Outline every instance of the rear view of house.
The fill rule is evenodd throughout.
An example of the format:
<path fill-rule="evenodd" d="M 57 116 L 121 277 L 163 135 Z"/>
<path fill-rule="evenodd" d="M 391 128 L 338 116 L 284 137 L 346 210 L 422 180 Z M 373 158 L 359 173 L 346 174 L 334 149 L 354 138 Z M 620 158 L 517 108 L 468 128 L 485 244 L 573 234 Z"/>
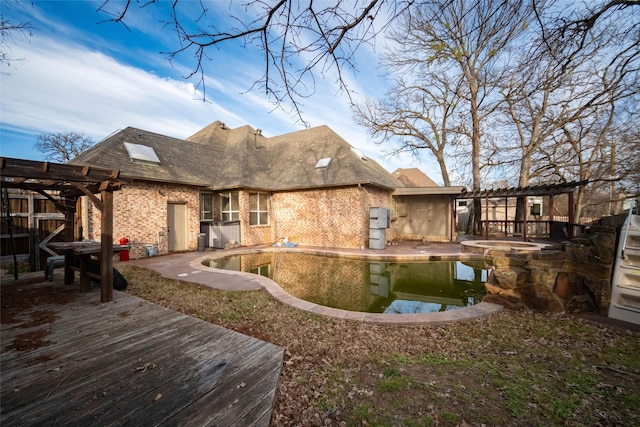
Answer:
<path fill-rule="evenodd" d="M 369 212 L 372 207 L 390 208 L 392 204 L 392 191 L 401 184 L 380 165 L 351 146 L 326 125 L 274 137 L 265 137 L 261 131 L 247 126 L 231 129 L 220 122 L 214 122 L 185 140 L 178 139 L 134 128 L 127 128 L 117 132 L 74 159 L 71 163 L 100 167 L 119 168 L 124 186 L 114 199 L 114 239 L 126 238 L 131 246 L 131 257 L 136 258 L 148 255 L 150 250 L 159 253 L 197 249 L 200 233 L 208 233 L 207 242 L 211 247 L 221 226 L 226 226 L 236 238 L 232 240 L 243 245 L 270 244 L 284 238 L 303 245 L 352 248 L 367 247 L 369 239 Z M 82 203 L 78 214 L 85 238 L 92 239 L 100 235 L 98 214 L 89 203 Z M 394 238 L 393 230 L 388 230 L 387 239 Z"/>

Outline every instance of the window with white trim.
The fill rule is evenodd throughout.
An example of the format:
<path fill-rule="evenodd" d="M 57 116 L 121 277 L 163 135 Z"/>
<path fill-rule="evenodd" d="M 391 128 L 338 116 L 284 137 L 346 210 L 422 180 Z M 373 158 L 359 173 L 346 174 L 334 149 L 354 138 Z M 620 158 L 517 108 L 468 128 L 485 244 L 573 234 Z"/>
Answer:
<path fill-rule="evenodd" d="M 250 225 L 269 225 L 268 202 L 269 197 L 267 193 L 249 193 L 249 203 Z"/>
<path fill-rule="evenodd" d="M 231 192 L 223 193 L 220 194 L 222 203 L 221 206 L 221 219 L 224 221 L 239 221 L 239 194 L 236 190 Z"/>

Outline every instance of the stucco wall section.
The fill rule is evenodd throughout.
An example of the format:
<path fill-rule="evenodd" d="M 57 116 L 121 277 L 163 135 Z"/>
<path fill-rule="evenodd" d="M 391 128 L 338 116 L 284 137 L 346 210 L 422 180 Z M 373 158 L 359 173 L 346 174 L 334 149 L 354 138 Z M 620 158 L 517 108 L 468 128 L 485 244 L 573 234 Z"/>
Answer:
<path fill-rule="evenodd" d="M 141 182 L 125 185 L 120 191 L 114 192 L 114 228 L 113 233 L 114 243 L 118 243 L 121 238 L 128 238 L 131 246 L 130 253 L 130 258 L 134 259 L 146 256 L 145 245 L 153 245 L 160 255 L 168 252 L 167 229 L 167 203 L 184 203 L 187 207 L 187 234 L 188 250 L 197 250 L 197 236 L 200 231 L 199 214 L 199 190 L 193 187 L 177 185 Z M 100 221 L 101 213 L 90 204 L 88 231 L 86 235 L 88 239 L 100 240 Z"/>

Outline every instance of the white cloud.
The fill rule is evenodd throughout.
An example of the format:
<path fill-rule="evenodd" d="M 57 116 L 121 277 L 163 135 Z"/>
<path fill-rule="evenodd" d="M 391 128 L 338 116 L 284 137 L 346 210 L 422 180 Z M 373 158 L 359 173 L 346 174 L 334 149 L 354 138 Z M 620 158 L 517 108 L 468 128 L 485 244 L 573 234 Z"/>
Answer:
<path fill-rule="evenodd" d="M 252 64 L 241 62 L 240 55 L 233 57 L 218 57 L 210 64 L 217 74 L 206 76 L 207 97 L 210 102 L 196 101 L 203 95 L 196 92 L 193 82 L 166 77 L 123 63 L 104 53 L 74 43 L 41 36 L 18 42 L 13 48 L 14 57 L 22 57 L 26 60 L 16 63 L 10 74 L 1 74 L 2 96 L 0 100 L 2 129 L 35 136 L 40 133 L 74 131 L 82 132 L 98 141 L 119 129 L 131 126 L 183 139 L 215 120 L 220 120 L 233 127 L 246 124 L 263 129 L 265 135 L 271 136 L 301 129 L 295 116 L 273 106 L 257 88 L 247 93 L 255 79 L 262 76 L 261 61 Z M 318 78 L 315 95 L 302 101 L 304 116 L 312 126 L 326 124 L 351 144 L 382 164 L 391 171 L 397 167 L 415 167 L 410 158 L 404 155 L 391 160 L 383 157 L 381 147 L 370 142 L 366 130 L 355 124 L 347 97 L 339 92 L 334 77 Z M 367 64 L 368 73 L 348 77 L 360 93 L 368 90 L 367 83 L 372 68 Z M 3 151 L 12 143 L 3 140 Z M 182 65 L 176 62 L 176 68 L 181 69 Z M 217 80 L 217 76 L 224 76 L 224 80 Z M 108 53 L 113 47 L 102 50 Z"/>
<path fill-rule="evenodd" d="M 185 137 L 218 118 L 236 117 L 233 113 L 217 104 L 194 101 L 202 95 L 196 94 L 192 83 L 181 80 L 163 78 L 148 72 L 118 62 L 112 58 L 98 52 L 87 50 L 80 46 L 61 44 L 46 38 L 33 38 L 30 44 L 14 46 L 15 55 L 26 58 L 15 65 L 10 74 L 2 75 L 2 125 L 16 129 L 31 130 L 35 133 L 62 131 L 78 131 L 99 139 L 122 127 L 133 126 L 173 136 Z"/>

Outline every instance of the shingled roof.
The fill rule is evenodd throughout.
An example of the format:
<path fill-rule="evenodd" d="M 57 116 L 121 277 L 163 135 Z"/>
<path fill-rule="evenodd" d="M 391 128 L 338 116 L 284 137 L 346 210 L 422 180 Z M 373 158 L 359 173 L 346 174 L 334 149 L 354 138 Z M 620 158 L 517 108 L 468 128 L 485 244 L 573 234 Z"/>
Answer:
<path fill-rule="evenodd" d="M 176 183 L 210 187 L 217 190 L 240 188 L 250 188 L 274 191 L 354 185 L 370 185 L 392 190 L 401 184 L 375 161 L 367 158 L 328 127 L 322 126 L 268 138 L 248 125 L 232 129 L 217 121 L 184 140 L 174 138 L 129 127 L 112 135 L 74 159 L 71 163 L 92 165 L 98 167 L 118 167 L 123 178 Z M 152 147 L 160 160 L 159 164 L 131 160 L 123 142 Z M 327 167 L 316 167 L 318 160 L 331 158 Z"/>
<path fill-rule="evenodd" d="M 84 152 L 69 162 L 71 164 L 86 165 L 104 168 L 119 168 L 123 180 L 143 180 L 172 183 L 180 183 L 199 186 L 211 186 L 213 175 L 206 159 L 214 159 L 220 156 L 220 152 L 213 147 L 190 143 L 174 138 L 130 127 L 117 132 Z M 161 163 L 133 161 L 124 146 L 125 142 L 153 148 Z"/>
<path fill-rule="evenodd" d="M 417 168 L 397 168 L 392 174 L 395 178 L 401 182 L 405 187 L 436 187 L 439 185 L 436 183 L 423 172 Z"/>

